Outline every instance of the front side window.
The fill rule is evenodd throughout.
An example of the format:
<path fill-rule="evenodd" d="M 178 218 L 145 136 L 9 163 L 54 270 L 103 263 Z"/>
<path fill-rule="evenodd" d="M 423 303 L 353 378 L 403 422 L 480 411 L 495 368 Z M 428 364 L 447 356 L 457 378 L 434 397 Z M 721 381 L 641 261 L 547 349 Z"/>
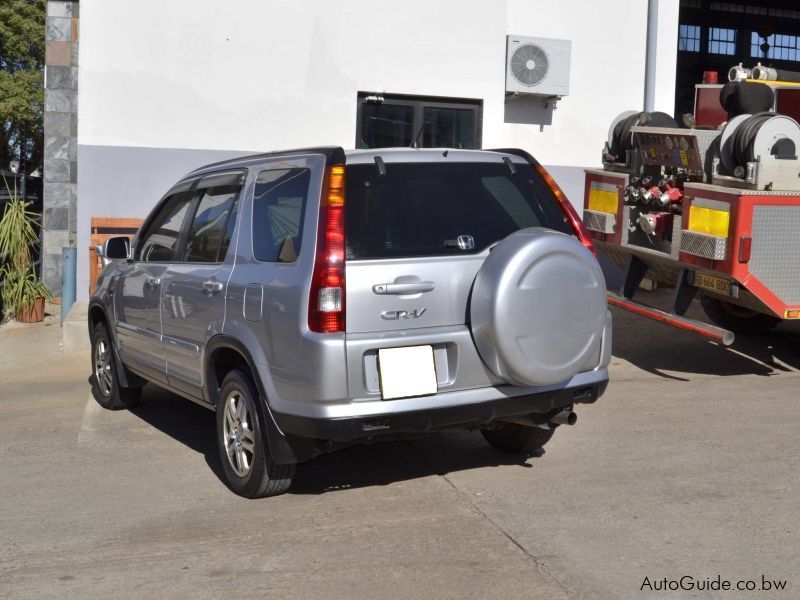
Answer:
<path fill-rule="evenodd" d="M 222 186 L 201 190 L 197 209 L 188 236 L 184 256 L 184 260 L 188 262 L 223 262 L 229 245 L 235 217 L 237 200 L 240 188 L 236 186 Z"/>
<path fill-rule="evenodd" d="M 193 196 L 191 191 L 176 193 L 166 201 L 149 225 L 143 235 L 137 249 L 135 260 L 149 262 L 170 262 L 175 260 L 181 229 L 188 212 Z"/>
<path fill-rule="evenodd" d="M 300 253 L 303 233 L 303 222 L 310 179 L 310 170 L 306 168 L 265 169 L 257 176 L 254 194 L 252 232 L 254 257 L 258 260 L 268 262 L 294 262 Z"/>

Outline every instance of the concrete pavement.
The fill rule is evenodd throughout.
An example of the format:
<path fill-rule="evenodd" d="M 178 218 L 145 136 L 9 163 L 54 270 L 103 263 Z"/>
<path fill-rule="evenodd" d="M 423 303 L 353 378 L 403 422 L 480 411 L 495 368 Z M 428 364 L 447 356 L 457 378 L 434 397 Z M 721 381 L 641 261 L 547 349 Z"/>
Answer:
<path fill-rule="evenodd" d="M 523 461 L 496 453 L 475 432 L 430 435 L 413 442 L 354 447 L 298 467 L 297 481 L 288 495 L 256 502 L 236 497 L 220 482 L 212 413 L 150 386 L 142 405 L 133 412 L 104 412 L 89 398 L 87 354 L 60 354 L 58 325 L 0 329 L 0 598 L 208 598 L 224 596 L 315 598 L 725 598 L 731 595 L 693 591 L 666 593 L 640 589 L 644 580 L 720 577 L 732 580 L 788 579 L 786 592 L 732 592 L 737 597 L 797 597 L 800 556 L 798 470 L 800 328 L 783 326 L 773 335 L 742 339 L 731 350 L 616 311 L 613 381 L 606 395 L 596 405 L 580 407 L 578 425 L 560 429 L 544 455 Z"/>

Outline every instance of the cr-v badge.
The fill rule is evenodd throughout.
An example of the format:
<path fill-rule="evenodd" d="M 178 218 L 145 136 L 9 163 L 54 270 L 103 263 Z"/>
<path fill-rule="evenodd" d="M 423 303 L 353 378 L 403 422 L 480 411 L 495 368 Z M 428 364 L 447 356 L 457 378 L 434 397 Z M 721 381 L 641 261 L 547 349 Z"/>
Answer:
<path fill-rule="evenodd" d="M 426 311 L 426 307 L 421 309 L 416 309 L 409 311 L 404 310 L 388 311 L 383 311 L 381 314 L 381 318 L 385 320 L 414 319 L 421 317 Z"/>

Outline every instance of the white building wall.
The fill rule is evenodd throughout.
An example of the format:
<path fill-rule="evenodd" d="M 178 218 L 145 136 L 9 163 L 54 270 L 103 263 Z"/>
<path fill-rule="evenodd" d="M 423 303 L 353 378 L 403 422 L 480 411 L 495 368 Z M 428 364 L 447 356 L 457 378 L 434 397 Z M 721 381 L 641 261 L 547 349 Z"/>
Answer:
<path fill-rule="evenodd" d="M 356 95 L 358 90 L 478 98 L 485 98 L 484 122 L 499 124 L 502 118 L 506 13 L 504 3 L 469 0 L 407 0 L 395 3 L 358 1 L 318 2 L 229 0 L 225 2 L 178 0 L 105 1 L 89 0 L 82 3 L 81 119 L 78 126 L 82 144 L 261 150 L 319 144 L 355 145 Z M 485 142 L 500 143 L 498 125 L 486 129 Z"/>
<path fill-rule="evenodd" d="M 582 203 L 582 167 L 599 165 L 599 154 L 611 119 L 624 109 L 642 107 L 647 13 L 647 0 L 561 0 L 557 3 L 541 0 L 407 0 L 395 3 L 360 0 L 301 2 L 286 0 L 212 2 L 208 0 L 85 0 L 81 1 L 78 143 L 78 298 L 85 299 L 88 288 L 89 223 L 92 216 L 145 216 L 169 185 L 195 166 L 239 153 L 316 145 L 354 146 L 358 91 L 469 98 L 483 100 L 483 147 L 518 146 L 531 152 L 550 167 L 578 209 Z M 571 92 L 552 113 L 552 125 L 505 123 L 505 34 L 572 39 Z M 658 83 L 666 98 L 672 98 L 676 41 L 659 58 Z M 660 11 L 674 9 L 674 33 L 677 37 L 677 0 L 660 0 Z"/>
<path fill-rule="evenodd" d="M 612 119 L 625 109 L 642 109 L 644 89 L 647 0 L 611 0 L 592 2 L 584 0 L 560 0 L 556 3 L 548 3 L 549 10 L 543 9 L 544 2 L 532 2 L 528 0 L 509 0 L 508 25 L 510 33 L 552 37 L 572 40 L 572 57 L 569 95 L 559 102 L 553 116 L 553 125 L 541 129 L 536 125 L 504 124 L 503 128 L 507 143 L 528 149 L 544 163 L 551 165 L 580 166 L 600 166 L 600 153 Z M 573 203 L 582 205 L 582 199 L 575 199 Z"/>

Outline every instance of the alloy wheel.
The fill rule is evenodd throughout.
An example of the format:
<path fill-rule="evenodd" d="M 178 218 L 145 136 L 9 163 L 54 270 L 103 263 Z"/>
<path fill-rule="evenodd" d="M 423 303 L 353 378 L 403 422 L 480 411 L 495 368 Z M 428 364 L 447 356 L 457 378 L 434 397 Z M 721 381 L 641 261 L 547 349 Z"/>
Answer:
<path fill-rule="evenodd" d="M 101 338 L 97 340 L 95 350 L 95 362 L 94 373 L 97 384 L 103 396 L 108 397 L 111 395 L 113 383 L 113 374 L 111 370 L 111 354 L 110 347 L 104 339 Z"/>
<path fill-rule="evenodd" d="M 225 450 L 230 466 L 238 476 L 243 477 L 247 476 L 252 467 L 255 450 L 255 436 L 253 431 L 252 416 L 248 406 L 248 402 L 240 391 L 234 390 L 226 398 L 223 406 L 224 414 L 223 431 Z"/>

